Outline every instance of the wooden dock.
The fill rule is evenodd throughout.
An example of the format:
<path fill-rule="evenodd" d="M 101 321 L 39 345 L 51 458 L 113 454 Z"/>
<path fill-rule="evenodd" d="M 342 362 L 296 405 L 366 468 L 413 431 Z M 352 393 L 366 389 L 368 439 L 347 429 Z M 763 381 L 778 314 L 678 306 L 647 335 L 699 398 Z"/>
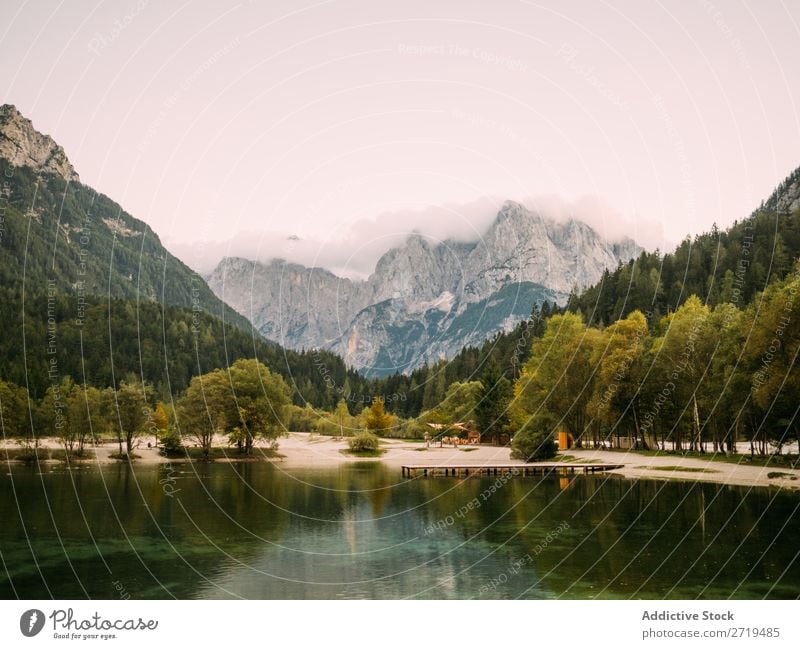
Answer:
<path fill-rule="evenodd" d="M 581 472 L 588 474 L 622 468 L 624 464 L 596 463 L 529 463 L 524 464 L 444 465 L 405 465 L 401 467 L 403 477 L 480 477 L 509 475 L 522 477 L 542 475 L 560 475 Z"/>

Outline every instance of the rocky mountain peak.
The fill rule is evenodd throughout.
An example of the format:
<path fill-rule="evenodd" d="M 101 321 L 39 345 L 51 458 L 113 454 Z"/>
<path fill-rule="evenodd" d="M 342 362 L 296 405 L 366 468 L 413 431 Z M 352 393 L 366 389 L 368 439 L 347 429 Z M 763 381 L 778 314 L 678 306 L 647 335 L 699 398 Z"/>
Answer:
<path fill-rule="evenodd" d="M 788 181 L 784 189 L 777 198 L 776 211 L 780 214 L 791 214 L 800 208 L 800 174 L 796 177 Z"/>
<path fill-rule="evenodd" d="M 420 364 L 452 356 L 466 344 L 478 344 L 500 330 L 508 329 L 530 314 L 532 306 L 545 300 L 563 304 L 574 286 L 581 288 L 597 281 L 605 268 L 612 269 L 642 251 L 634 242 L 617 247 L 581 221 L 552 221 L 514 201 L 505 201 L 488 230 L 476 242 L 436 241 L 415 232 L 381 256 L 372 275 L 365 281 L 351 281 L 322 270 L 274 262 L 267 265 L 237 261 L 236 267 L 245 266 L 248 273 L 222 273 L 222 265 L 209 277 L 209 285 L 232 306 L 247 316 L 264 336 L 294 348 L 327 348 L 341 355 L 349 365 L 368 372 L 406 371 Z"/>
<path fill-rule="evenodd" d="M 528 211 L 526 207 L 516 201 L 510 200 L 505 200 L 497 214 L 496 220 L 501 221 L 518 217 Z"/>
<path fill-rule="evenodd" d="M 69 161 L 63 148 L 48 135 L 43 134 L 36 130 L 31 121 L 23 116 L 14 105 L 5 104 L 0 107 L 0 156 L 16 166 L 28 166 L 37 172 L 54 173 L 71 182 L 80 182 L 79 176 Z"/>

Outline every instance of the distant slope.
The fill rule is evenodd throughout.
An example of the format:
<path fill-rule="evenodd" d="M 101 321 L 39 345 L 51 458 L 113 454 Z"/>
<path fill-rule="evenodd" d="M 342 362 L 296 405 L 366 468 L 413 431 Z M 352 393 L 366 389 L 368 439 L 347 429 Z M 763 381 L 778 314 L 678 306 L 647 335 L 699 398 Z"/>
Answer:
<path fill-rule="evenodd" d="M 555 302 L 556 296 L 552 291 L 529 281 L 507 285 L 483 300 L 469 304 L 459 313 L 433 308 L 409 316 L 398 300 L 387 300 L 364 309 L 352 321 L 348 338 L 333 346 L 333 350 L 353 361 L 356 367 L 367 367 L 366 374 L 376 376 L 384 376 L 397 372 L 405 373 L 431 361 L 451 358 L 465 346 L 479 346 L 496 332 L 510 330 L 519 322 L 529 317 L 533 308 L 545 302 Z"/>
<path fill-rule="evenodd" d="M 724 230 L 714 227 L 711 231 L 685 240 L 672 252 L 665 254 L 644 252 L 636 258 L 614 270 L 605 272 L 600 281 L 570 299 L 568 308 L 582 313 L 589 324 L 609 323 L 626 316 L 635 309 L 652 314 L 652 322 L 681 305 L 686 298 L 695 293 L 711 306 L 727 301 L 741 308 L 769 283 L 784 278 L 800 254 L 800 167 L 785 179 L 772 194 L 752 215 Z"/>
<path fill-rule="evenodd" d="M 222 318 L 245 331 L 252 330 L 247 319 L 223 303 L 209 288 L 203 279 L 167 251 L 148 226 L 125 212 L 112 200 L 86 186 L 66 183 L 62 178 L 51 174 L 39 176 L 31 169 L 14 167 L 0 158 L 0 177 L 7 179 L 8 195 L 3 214 L 3 232 L 0 241 L 0 283 L 5 286 L 25 286 L 27 290 L 46 288 L 48 281 L 52 281 L 59 291 L 69 291 L 79 295 L 101 295 L 105 297 L 149 301 L 201 310 Z"/>
<path fill-rule="evenodd" d="M 369 385 L 330 351 L 299 352 L 286 350 L 255 332 L 247 319 L 229 307 L 212 292 L 204 280 L 166 250 L 146 224 L 127 213 L 116 202 L 82 184 L 60 145 L 41 133 L 11 105 L 0 106 L 0 323 L 0 378 L 29 388 L 31 396 L 38 397 L 65 376 L 100 387 L 116 383 L 132 372 L 155 385 L 157 393 L 164 398 L 184 390 L 192 376 L 227 365 L 241 357 L 258 357 L 288 381 L 296 404 L 333 408 L 346 387 L 360 403 L 369 401 Z"/>
<path fill-rule="evenodd" d="M 297 352 L 283 349 L 273 343 L 257 338 L 205 312 L 147 302 L 88 296 L 83 304 L 80 319 L 75 318 L 74 295 L 59 292 L 52 297 L 41 291 L 27 293 L 24 302 L 21 294 L 10 287 L 0 286 L 0 315 L 4 332 L 0 339 L 0 378 L 29 388 L 32 396 L 40 398 L 49 386 L 64 376 L 71 376 L 75 381 L 99 387 L 116 384 L 133 372 L 153 384 L 159 397 L 165 399 L 184 390 L 192 377 L 218 367 L 226 367 L 238 359 L 256 357 L 283 376 L 292 390 L 294 403 L 332 409 L 342 396 L 340 389 L 347 385 L 360 402 L 368 402 L 369 388 L 367 381 L 345 366 L 340 358 L 329 352 Z"/>
<path fill-rule="evenodd" d="M 50 280 L 57 290 L 74 292 L 76 296 L 99 295 L 114 298 L 150 301 L 208 312 L 246 331 L 253 330 L 248 320 L 223 303 L 209 288 L 204 280 L 166 250 L 155 233 L 143 222 L 130 215 L 111 199 L 78 182 L 78 177 L 61 148 L 49 137 L 40 133 L 13 106 L 0 106 L 0 177 L 2 181 L 2 230 L 0 234 L 0 285 L 45 291 Z"/>

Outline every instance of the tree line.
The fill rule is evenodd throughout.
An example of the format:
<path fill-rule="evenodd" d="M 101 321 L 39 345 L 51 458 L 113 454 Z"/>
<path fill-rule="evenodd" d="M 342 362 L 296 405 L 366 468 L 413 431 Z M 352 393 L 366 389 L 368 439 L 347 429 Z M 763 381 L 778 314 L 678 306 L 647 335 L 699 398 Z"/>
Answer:
<path fill-rule="evenodd" d="M 239 359 L 226 369 L 218 369 L 194 378 L 180 397 L 166 404 L 155 396 L 152 386 L 133 374 L 126 377 L 117 388 L 100 388 L 76 383 L 69 375 L 51 385 L 39 401 L 31 399 L 24 388 L 0 380 L 0 413 L 4 438 L 16 439 L 26 451 L 35 451 L 44 436 L 59 439 L 68 458 L 84 458 L 90 444 L 106 441 L 110 432 L 119 446 L 118 458 L 134 457 L 140 436 L 151 435 L 167 454 L 179 453 L 185 444 L 197 445 L 207 459 L 216 435 L 226 436 L 228 444 L 236 446 L 243 455 L 251 455 L 256 439 L 274 440 L 286 431 L 291 397 L 290 389 L 283 378 L 256 359 Z"/>
<path fill-rule="evenodd" d="M 722 453 L 737 452 L 737 442 L 746 441 L 750 453 L 780 452 L 785 444 L 800 441 L 800 420 L 798 416 L 800 377 L 797 359 L 800 343 L 800 263 L 792 273 L 758 293 L 743 310 L 730 302 L 710 307 L 693 294 L 675 310 L 653 321 L 654 315 L 636 310 L 606 327 L 586 325 L 582 314 L 568 311 L 548 318 L 543 336 L 533 343 L 531 354 L 516 384 L 508 407 L 512 430 L 533 429 L 544 436 L 560 429 L 573 435 L 576 444 L 610 442 L 619 445 L 622 438 L 639 447 Z"/>

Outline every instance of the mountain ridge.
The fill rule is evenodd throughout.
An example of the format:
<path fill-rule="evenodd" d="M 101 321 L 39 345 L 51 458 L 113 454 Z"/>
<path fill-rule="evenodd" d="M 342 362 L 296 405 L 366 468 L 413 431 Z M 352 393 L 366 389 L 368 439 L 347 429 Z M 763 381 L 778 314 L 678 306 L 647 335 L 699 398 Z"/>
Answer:
<path fill-rule="evenodd" d="M 422 364 L 451 356 L 465 344 L 476 344 L 501 330 L 508 330 L 530 314 L 531 306 L 547 301 L 564 305 L 572 289 L 582 289 L 600 278 L 603 271 L 635 257 L 642 249 L 630 239 L 609 243 L 587 224 L 574 219 L 559 221 L 546 218 L 513 201 L 505 201 L 485 234 L 476 242 L 445 241 L 433 242 L 417 231 L 408 235 L 402 244 L 389 249 L 378 259 L 374 271 L 364 280 L 345 279 L 324 268 L 306 266 L 276 258 L 264 263 L 239 257 L 225 257 L 206 279 L 217 295 L 249 319 L 265 337 L 294 349 L 321 347 L 341 355 L 347 363 L 372 375 L 396 371 L 406 372 Z M 472 329 L 451 328 L 459 319 L 473 323 Z M 483 319 L 476 309 L 485 311 Z"/>
<path fill-rule="evenodd" d="M 192 377 L 213 369 L 226 367 L 239 358 L 259 358 L 284 377 L 292 389 L 295 404 L 333 409 L 340 397 L 335 387 L 346 385 L 363 402 L 369 402 L 370 384 L 331 353 L 316 351 L 303 354 L 282 348 L 255 332 L 247 319 L 220 300 L 210 289 L 204 279 L 166 249 L 154 231 L 107 196 L 82 183 L 60 146 L 39 131 L 12 106 L 4 105 L 0 111 L 7 118 L 0 124 L 3 146 L 0 158 L 0 314 L 5 332 L 0 338 L 0 379 L 26 386 L 31 397 L 40 398 L 66 375 L 84 384 L 103 388 L 131 378 L 152 384 L 164 401 L 185 389 Z M 319 374 L 317 363 L 325 364 L 326 375 Z"/>
<path fill-rule="evenodd" d="M 253 332 L 250 323 L 216 296 L 201 277 L 168 251 L 156 233 L 144 222 L 134 217 L 109 197 L 80 182 L 80 178 L 61 147 L 50 136 L 42 134 L 12 104 L 0 105 L 0 167 L 4 175 L 3 234 L 0 244 L 5 254 L 0 261 L 0 278 L 5 286 L 22 286 L 23 274 L 13 258 L 26 259 L 24 280 L 31 291 L 40 288 L 51 279 L 59 290 L 79 296 L 87 294 L 126 299 L 149 300 L 169 305 L 202 310 L 221 318 L 247 332 Z"/>

